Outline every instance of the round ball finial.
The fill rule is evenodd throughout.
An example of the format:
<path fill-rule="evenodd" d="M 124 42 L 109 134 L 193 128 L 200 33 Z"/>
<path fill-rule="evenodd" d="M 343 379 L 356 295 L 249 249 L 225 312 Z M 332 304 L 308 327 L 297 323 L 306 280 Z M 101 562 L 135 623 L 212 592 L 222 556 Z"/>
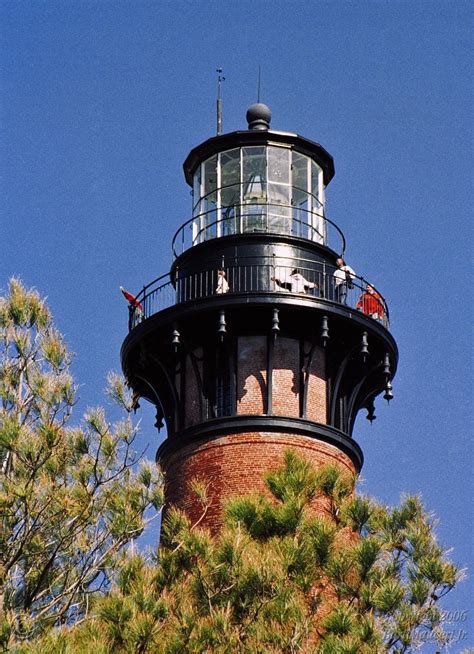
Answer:
<path fill-rule="evenodd" d="M 271 116 L 271 109 L 266 105 L 260 102 L 250 106 L 246 113 L 246 117 L 248 124 L 248 128 L 251 130 L 268 130 L 270 126 Z"/>

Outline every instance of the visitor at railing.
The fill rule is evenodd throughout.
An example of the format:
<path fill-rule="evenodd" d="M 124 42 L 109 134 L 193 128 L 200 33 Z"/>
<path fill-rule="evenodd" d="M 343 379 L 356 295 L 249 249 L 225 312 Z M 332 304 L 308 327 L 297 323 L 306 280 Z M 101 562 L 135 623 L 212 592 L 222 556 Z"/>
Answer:
<path fill-rule="evenodd" d="M 146 318 L 178 304 L 224 294 L 231 295 L 242 293 L 252 294 L 261 292 L 288 293 L 340 304 L 381 323 L 388 328 L 389 324 L 389 312 L 385 299 L 373 286 L 360 277 L 339 257 L 337 267 L 326 262 L 290 257 L 277 257 L 273 255 L 256 258 L 252 256 L 246 261 L 229 258 L 224 261 L 220 258 L 209 263 L 206 269 L 198 271 L 179 271 L 170 279 L 170 275 L 164 275 L 148 285 L 136 296 L 123 292 L 128 301 L 131 318 L 130 328 L 136 327 Z"/>
<path fill-rule="evenodd" d="M 343 258 L 338 258 L 336 261 L 337 268 L 333 274 L 333 279 L 336 301 L 345 305 L 347 304 L 347 295 L 348 289 L 353 289 L 353 280 L 356 276 L 356 274 L 352 268 L 346 264 Z"/>
<path fill-rule="evenodd" d="M 229 292 L 229 285 L 226 279 L 226 274 L 224 270 L 220 269 L 217 274 L 218 278 L 217 285 L 215 292 L 218 294 L 224 294 Z"/>
<path fill-rule="evenodd" d="M 369 316 L 374 319 L 383 321 L 385 314 L 384 307 L 381 295 L 377 292 L 371 284 L 367 283 L 365 292 L 360 297 L 359 301 L 356 306 L 357 309 L 361 310 L 364 314 Z"/>
<path fill-rule="evenodd" d="M 289 274 L 285 271 L 277 277 L 271 277 L 271 281 L 274 281 L 279 286 L 293 293 L 307 293 L 307 290 L 312 289 L 319 288 L 318 284 L 308 281 L 300 272 L 297 268 L 293 268 Z"/>
<path fill-rule="evenodd" d="M 120 286 L 120 290 L 125 298 L 128 302 L 129 316 L 129 320 L 128 324 L 129 330 L 144 319 L 144 313 L 143 306 L 139 300 L 133 295 Z"/>

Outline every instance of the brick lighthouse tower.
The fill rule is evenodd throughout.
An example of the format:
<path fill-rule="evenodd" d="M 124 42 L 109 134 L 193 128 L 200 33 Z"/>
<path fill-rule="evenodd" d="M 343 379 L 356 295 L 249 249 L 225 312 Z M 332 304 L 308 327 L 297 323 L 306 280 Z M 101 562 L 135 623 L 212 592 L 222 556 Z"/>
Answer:
<path fill-rule="evenodd" d="M 333 158 L 322 146 L 299 135 L 270 129 L 271 112 L 260 102 L 247 111 L 248 129 L 212 137 L 192 150 L 184 163 L 185 180 L 193 188 L 192 215 L 176 232 L 172 244 L 174 259 L 170 271 L 144 287 L 130 316 L 130 331 L 123 344 L 121 355 L 124 372 L 135 393 L 156 405 L 158 428 L 166 422 L 167 436 L 156 456 L 166 475 L 166 501 L 182 508 L 195 521 L 202 512 L 189 486 L 196 476 L 207 483 L 211 506 L 202 523 L 217 532 L 221 524 L 222 502 L 228 497 L 263 487 L 263 473 L 279 465 L 287 448 L 294 449 L 317 466 L 329 463 L 357 473 L 363 464 L 363 452 L 351 436 L 357 414 L 363 408 L 369 421 L 374 419 L 374 399 L 381 393 L 390 401 L 398 356 L 396 344 L 389 331 L 389 311 L 382 294 L 344 264 L 345 242 L 341 229 L 325 215 L 325 191 L 334 174 Z"/>

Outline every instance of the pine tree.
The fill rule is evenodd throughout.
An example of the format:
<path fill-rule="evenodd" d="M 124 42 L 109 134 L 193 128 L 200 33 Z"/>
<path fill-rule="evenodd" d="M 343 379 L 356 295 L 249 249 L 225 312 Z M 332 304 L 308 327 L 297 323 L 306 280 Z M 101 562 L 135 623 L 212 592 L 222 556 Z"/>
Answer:
<path fill-rule="evenodd" d="M 88 619 L 79 626 L 51 633 L 18 651 L 36 653 L 159 653 L 266 654 L 308 652 L 319 654 L 398 654 L 413 651 L 426 634 L 444 643 L 438 601 L 455 585 L 461 574 L 449 560 L 433 534 L 433 518 L 425 512 L 418 497 L 406 497 L 398 508 L 390 509 L 369 498 L 354 494 L 354 481 L 330 466 L 316 472 L 309 463 L 288 451 L 282 468 L 266 475 L 268 493 L 233 499 L 226 507 L 226 527 L 217 539 L 192 523 L 179 510 L 168 510 L 158 553 L 153 561 L 140 554 L 124 558 L 111 593 L 95 598 Z M 205 487 L 195 486 L 205 512 L 208 501 Z M 325 512 L 314 514 L 315 499 Z"/>
<path fill-rule="evenodd" d="M 132 422 L 130 397 L 121 378 L 114 373 L 109 376 L 109 393 L 124 410 L 124 418 L 113 424 L 107 422 L 104 410 L 100 408 L 89 409 L 80 425 L 71 426 L 71 414 L 75 403 L 76 389 L 70 370 L 71 357 L 61 335 L 55 328 L 47 305 L 34 290 L 27 290 L 17 279 L 11 279 L 8 295 L 0 297 L 0 649 L 14 648 L 24 640 L 40 635 L 53 626 L 76 623 L 86 617 L 92 596 L 107 590 L 126 544 L 141 534 L 146 523 L 159 511 L 162 500 L 161 479 L 154 466 L 143 462 L 137 470 L 133 444 L 137 431 Z"/>

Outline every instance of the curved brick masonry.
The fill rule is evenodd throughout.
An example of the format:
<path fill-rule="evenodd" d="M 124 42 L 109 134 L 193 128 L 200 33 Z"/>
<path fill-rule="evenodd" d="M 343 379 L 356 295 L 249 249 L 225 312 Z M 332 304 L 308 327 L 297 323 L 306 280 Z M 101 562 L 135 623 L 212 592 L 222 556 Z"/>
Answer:
<path fill-rule="evenodd" d="M 265 398 L 267 390 L 267 354 L 268 342 L 265 336 L 250 336 L 246 335 L 238 338 L 237 410 L 236 414 L 264 414 L 266 410 Z M 300 417 L 300 395 L 302 383 L 301 372 L 301 347 L 308 353 L 313 346 L 307 342 L 301 344 L 298 339 L 278 336 L 274 345 L 272 379 L 273 415 Z M 310 363 L 307 405 L 306 409 L 308 418 L 318 422 L 325 423 L 327 419 L 325 352 L 322 347 L 315 347 Z"/>
<path fill-rule="evenodd" d="M 207 485 L 211 504 L 200 525 L 209 528 L 215 535 L 222 526 L 222 507 L 226 500 L 237 495 L 243 495 L 256 490 L 266 491 L 264 480 L 265 473 L 282 465 L 285 451 L 290 449 L 309 460 L 316 469 L 331 463 L 343 471 L 354 475 L 356 471 L 354 464 L 346 454 L 334 446 L 311 437 L 286 433 L 262 432 L 228 434 L 185 444 L 168 452 L 159 453 L 159 461 L 166 477 L 165 495 L 167 506 L 173 505 L 183 509 L 193 524 L 202 517 L 201 505 L 191 490 L 190 485 L 193 479 L 199 479 Z M 323 506 L 317 499 L 314 504 L 315 511 L 323 511 Z"/>

